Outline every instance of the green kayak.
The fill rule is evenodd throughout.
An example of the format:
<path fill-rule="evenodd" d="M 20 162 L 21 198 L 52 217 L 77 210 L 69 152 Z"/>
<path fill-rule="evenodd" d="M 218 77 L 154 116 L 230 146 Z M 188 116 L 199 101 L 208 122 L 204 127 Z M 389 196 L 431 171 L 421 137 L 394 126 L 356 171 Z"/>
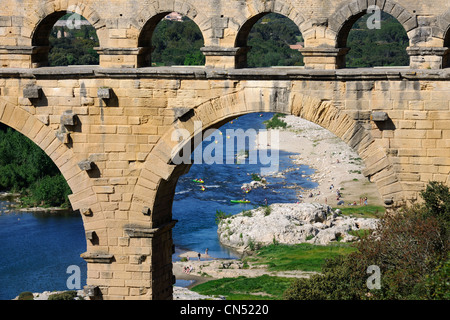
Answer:
<path fill-rule="evenodd" d="M 246 200 L 231 200 L 231 203 L 249 203 L 252 201 Z"/>

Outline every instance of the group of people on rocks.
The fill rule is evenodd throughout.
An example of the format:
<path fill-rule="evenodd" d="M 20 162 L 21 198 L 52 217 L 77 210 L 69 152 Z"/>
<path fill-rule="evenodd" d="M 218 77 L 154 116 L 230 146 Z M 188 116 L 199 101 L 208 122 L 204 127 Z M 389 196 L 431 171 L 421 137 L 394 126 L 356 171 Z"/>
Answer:
<path fill-rule="evenodd" d="M 191 266 L 193 265 L 186 266 L 188 265 L 184 266 L 183 271 L 184 273 L 189 274 L 195 269 Z"/>

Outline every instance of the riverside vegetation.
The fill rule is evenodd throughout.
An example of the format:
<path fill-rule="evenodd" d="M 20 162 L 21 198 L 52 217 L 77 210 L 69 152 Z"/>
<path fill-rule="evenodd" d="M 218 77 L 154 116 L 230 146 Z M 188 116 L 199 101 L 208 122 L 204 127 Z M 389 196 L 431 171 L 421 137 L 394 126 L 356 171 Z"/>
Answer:
<path fill-rule="evenodd" d="M 399 210 L 393 214 L 382 215 L 377 229 L 358 234 L 360 240 L 352 244 L 337 244 L 325 246 L 317 246 L 308 244 L 292 245 L 273 244 L 256 250 L 243 260 L 244 264 L 249 262 L 266 265 L 268 270 L 288 270 L 321 271 L 307 278 L 290 279 L 266 276 L 255 278 L 238 277 L 215 280 L 195 286 L 192 290 L 201 294 L 222 295 L 229 299 L 250 299 L 317 300 L 426 300 L 448 300 L 450 296 L 448 285 L 449 271 L 450 199 L 450 189 L 442 183 L 430 182 L 426 189 L 421 193 L 423 202 Z M 369 290 L 367 286 L 367 268 L 372 265 L 379 266 L 381 273 L 381 288 Z M 373 218 L 373 212 L 369 214 Z"/>
<path fill-rule="evenodd" d="M 32 207 L 36 206 L 49 207 L 58 207 L 69 208 L 70 204 L 68 197 L 71 191 L 65 179 L 61 174 L 59 170 L 49 157 L 36 145 L 30 140 L 18 132 L 4 125 L 0 125 L 0 190 L 6 192 L 20 193 L 19 202 L 21 207 Z"/>

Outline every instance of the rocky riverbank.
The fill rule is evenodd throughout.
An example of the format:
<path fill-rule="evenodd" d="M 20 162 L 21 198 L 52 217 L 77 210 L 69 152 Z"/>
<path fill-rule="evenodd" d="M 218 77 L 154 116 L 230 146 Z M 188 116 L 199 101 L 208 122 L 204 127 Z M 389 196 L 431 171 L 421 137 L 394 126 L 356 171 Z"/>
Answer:
<path fill-rule="evenodd" d="M 9 213 L 14 211 L 27 212 L 54 212 L 71 211 L 67 208 L 55 207 L 21 207 L 20 200 L 21 194 L 17 193 L 5 192 L 0 192 L 0 201 L 5 201 L 8 203 L 4 205 L 0 205 L 0 210 L 4 213 Z"/>
<path fill-rule="evenodd" d="M 221 297 L 216 297 L 201 295 L 186 288 L 180 287 L 173 287 L 173 299 L 176 300 L 221 300 Z M 33 300 L 49 300 L 49 297 L 52 295 L 64 293 L 64 291 L 47 291 L 40 293 L 33 293 Z M 73 300 L 90 300 L 86 295 L 83 290 L 77 290 L 77 295 Z M 18 300 L 19 298 L 18 296 L 12 300 Z"/>
<path fill-rule="evenodd" d="M 269 206 L 246 211 L 222 220 L 218 227 L 218 234 L 220 242 L 224 245 L 240 252 L 251 249 L 256 245 L 268 245 L 275 242 L 282 244 L 293 244 L 306 243 L 322 245 L 339 242 L 349 242 L 357 240 L 357 237 L 351 234 L 352 231 L 356 232 L 362 230 L 375 229 L 378 219 L 356 218 L 339 215 L 339 211 L 335 211 L 327 205 L 315 203 L 299 203 L 297 204 L 273 204 Z"/>
<path fill-rule="evenodd" d="M 277 145 L 271 145 L 270 148 L 274 148 L 295 154 L 291 157 L 293 164 L 306 165 L 315 170 L 314 174 L 308 178 L 319 185 L 313 189 L 303 189 L 299 187 L 297 191 L 299 202 L 327 204 L 331 206 L 337 206 L 340 200 L 345 205 L 356 202 L 359 206 L 361 198 L 367 198 L 369 204 L 382 206 L 383 203 L 375 184 L 370 182 L 362 173 L 365 166 L 358 154 L 334 134 L 316 124 L 295 116 L 287 116 L 283 118 L 287 125 L 287 129 L 269 129 L 269 135 L 275 131 L 279 138 Z M 260 142 L 265 141 L 260 134 L 257 138 L 257 149 L 264 149 L 270 147 Z M 339 198 L 335 191 L 340 190 Z M 283 174 L 277 171 L 276 175 Z"/>

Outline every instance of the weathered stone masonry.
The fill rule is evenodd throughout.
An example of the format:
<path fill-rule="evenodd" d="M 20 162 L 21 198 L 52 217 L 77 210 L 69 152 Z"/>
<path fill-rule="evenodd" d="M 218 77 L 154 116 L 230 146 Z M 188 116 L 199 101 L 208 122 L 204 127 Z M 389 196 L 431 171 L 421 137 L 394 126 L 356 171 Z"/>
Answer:
<path fill-rule="evenodd" d="M 171 164 L 174 152 L 195 135 L 193 122 L 202 121 L 205 129 L 219 126 L 235 117 L 252 112 L 279 112 L 296 115 L 316 123 L 333 132 L 359 153 L 366 166 L 364 174 L 375 183 L 387 206 L 396 206 L 416 199 L 428 181 L 435 180 L 450 184 L 450 76 L 448 47 L 449 43 L 450 9 L 448 1 L 376 0 L 348 1 L 218 1 L 54 1 L 0 0 L 0 64 L 0 120 L 30 138 L 50 156 L 67 180 L 73 192 L 70 198 L 73 207 L 83 216 L 88 251 L 82 255 L 88 263 L 88 285 L 93 299 L 170 299 L 172 295 L 172 221 L 171 207 L 178 178 L 189 170 L 189 166 Z M 411 68 L 345 69 L 346 36 L 352 23 L 365 12 L 370 4 L 377 4 L 400 21 L 410 37 Z M 253 24 L 267 12 L 277 12 L 289 17 L 298 25 L 305 39 L 305 68 L 245 69 L 247 35 Z M 151 68 L 147 66 L 151 60 L 150 41 L 152 31 L 165 13 L 177 11 L 191 18 L 199 25 L 205 40 L 203 51 L 207 58 L 206 67 Z M 46 67 L 48 48 L 48 32 L 55 21 L 68 9 L 83 14 L 96 29 L 100 40 L 100 67 Z M 172 133 L 179 128 L 188 129 L 193 135 L 184 141 L 173 141 Z"/>

